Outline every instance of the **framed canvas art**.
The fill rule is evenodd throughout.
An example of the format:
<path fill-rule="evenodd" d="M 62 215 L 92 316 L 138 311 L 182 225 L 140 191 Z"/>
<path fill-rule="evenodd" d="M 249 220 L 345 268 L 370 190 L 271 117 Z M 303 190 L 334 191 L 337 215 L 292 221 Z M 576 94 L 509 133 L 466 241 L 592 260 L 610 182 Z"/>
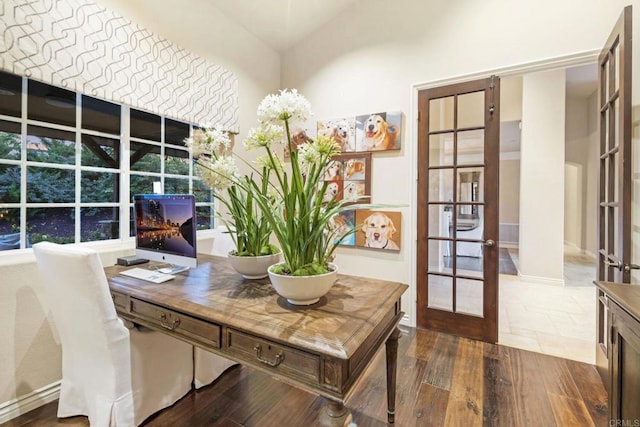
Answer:
<path fill-rule="evenodd" d="M 401 130 L 402 112 L 382 112 L 357 116 L 355 123 L 355 152 L 361 152 L 376 151 L 397 150 L 401 149 Z"/>
<path fill-rule="evenodd" d="M 401 212 L 389 211 L 367 210 L 356 210 L 355 222 L 357 231 L 355 238 L 355 246 L 382 250 L 399 251 L 401 247 Z"/>
<path fill-rule="evenodd" d="M 350 205 L 357 202 L 366 203 L 371 203 L 371 153 L 348 153 L 334 156 L 331 161 L 327 164 L 324 171 L 323 180 L 329 182 L 323 197 L 328 200 L 335 196 L 337 200 L 347 199 Z"/>
<path fill-rule="evenodd" d="M 315 127 L 315 123 L 309 121 L 301 123 L 292 123 L 290 129 L 293 148 L 296 149 L 300 145 L 306 142 L 309 142 L 317 136 Z M 284 143 L 283 153 L 283 157 L 285 161 L 290 161 L 290 156 L 288 144 Z M 286 141 L 286 138 L 283 139 Z"/>
<path fill-rule="evenodd" d="M 355 117 L 350 117 L 344 118 L 317 121 L 317 136 L 323 135 L 333 137 L 336 142 L 340 145 L 341 150 L 343 153 L 354 152 L 356 151 L 355 146 Z"/>
<path fill-rule="evenodd" d="M 355 224 L 355 210 L 348 210 L 350 211 L 345 211 L 335 216 L 334 217 L 329 225 L 329 232 L 335 237 L 334 242 L 338 243 L 342 246 L 355 246 L 355 236 L 354 232 Z M 337 236 L 344 236 L 345 234 L 349 234 L 338 241 Z"/>

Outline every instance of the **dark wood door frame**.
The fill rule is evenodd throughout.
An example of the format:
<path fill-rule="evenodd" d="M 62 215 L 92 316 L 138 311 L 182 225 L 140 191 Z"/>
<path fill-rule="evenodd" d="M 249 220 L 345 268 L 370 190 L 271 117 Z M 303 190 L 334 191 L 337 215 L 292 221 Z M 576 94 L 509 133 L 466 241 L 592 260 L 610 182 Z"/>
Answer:
<path fill-rule="evenodd" d="M 417 309 L 417 326 L 494 343 L 498 340 L 498 220 L 499 152 L 499 102 L 500 98 L 499 79 L 495 77 L 472 81 L 418 91 L 419 120 L 418 125 L 418 174 L 417 197 L 417 260 L 416 265 Z M 484 90 L 484 161 L 482 166 L 485 172 L 484 183 L 484 239 L 493 241 L 495 246 L 484 246 L 483 253 L 483 317 L 479 317 L 455 312 L 456 284 L 453 276 L 453 291 L 454 308 L 452 313 L 430 308 L 428 291 L 429 229 L 428 218 L 429 192 L 429 101 L 433 99 L 460 95 Z M 453 272 L 457 268 L 454 248 L 453 263 Z M 457 170 L 457 166 L 454 159 L 453 170 Z M 454 199 L 454 213 L 456 204 Z"/>
<path fill-rule="evenodd" d="M 631 244 L 632 140 L 631 94 L 632 68 L 632 6 L 626 6 L 615 25 L 598 58 L 598 70 L 599 87 L 598 96 L 600 113 L 600 165 L 598 195 L 598 232 L 597 281 L 630 283 L 631 275 Z M 598 289 L 597 300 L 596 364 L 605 385 L 609 384 L 607 349 L 610 344 L 610 330 L 607 302 L 602 291 Z"/>

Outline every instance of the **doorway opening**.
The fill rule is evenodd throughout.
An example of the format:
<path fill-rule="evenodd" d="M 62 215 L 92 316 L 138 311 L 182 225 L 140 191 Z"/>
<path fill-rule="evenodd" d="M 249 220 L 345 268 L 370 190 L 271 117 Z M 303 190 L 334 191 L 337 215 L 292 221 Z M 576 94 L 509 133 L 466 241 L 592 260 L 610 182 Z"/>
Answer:
<path fill-rule="evenodd" d="M 507 253 L 516 270 L 516 274 L 510 274 L 501 266 L 499 278 L 499 343 L 506 345 L 595 364 L 595 332 L 596 310 L 593 303 L 596 272 L 597 193 L 599 156 L 598 147 L 597 66 L 596 62 L 552 71 L 546 76 L 535 73 L 502 78 L 501 107 L 500 185 L 500 250 Z M 553 108 L 559 109 L 552 114 L 564 113 L 563 127 L 534 122 L 535 118 L 548 116 Z M 541 173 L 556 184 L 536 188 Z M 531 88 L 550 88 L 546 98 L 538 92 L 532 94 Z M 537 128 L 551 127 L 556 135 L 540 132 Z M 534 111 L 538 104 L 547 111 L 538 116 Z M 545 141 L 537 140 L 545 137 L 556 140 L 544 148 Z M 556 159 L 561 155 L 564 161 Z"/>

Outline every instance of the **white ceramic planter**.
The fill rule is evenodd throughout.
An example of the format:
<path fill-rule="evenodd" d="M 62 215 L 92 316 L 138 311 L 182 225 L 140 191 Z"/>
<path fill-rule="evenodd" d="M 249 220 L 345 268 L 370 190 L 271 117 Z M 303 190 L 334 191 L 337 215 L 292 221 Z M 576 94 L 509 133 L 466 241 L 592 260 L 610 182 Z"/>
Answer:
<path fill-rule="evenodd" d="M 228 257 L 229 261 L 233 268 L 245 278 L 248 279 L 259 279 L 267 277 L 268 273 L 267 271 L 270 266 L 281 261 L 281 253 L 269 255 L 250 257 L 252 256 L 236 256 L 229 252 Z"/>
<path fill-rule="evenodd" d="M 276 274 L 271 271 L 271 267 L 267 270 L 272 285 L 278 294 L 287 299 L 288 302 L 295 305 L 310 305 L 318 302 L 321 297 L 327 294 L 337 279 L 337 266 L 333 264 L 329 264 L 333 271 L 322 275 L 306 276 L 295 276 Z"/>

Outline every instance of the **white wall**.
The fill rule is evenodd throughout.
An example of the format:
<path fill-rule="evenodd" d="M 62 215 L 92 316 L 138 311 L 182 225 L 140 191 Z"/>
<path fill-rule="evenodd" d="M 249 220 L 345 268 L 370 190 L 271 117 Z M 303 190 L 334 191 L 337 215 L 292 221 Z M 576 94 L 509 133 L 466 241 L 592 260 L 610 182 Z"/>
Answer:
<path fill-rule="evenodd" d="M 599 145 L 600 142 L 598 129 L 599 117 L 598 95 L 597 91 L 587 99 L 587 139 L 588 155 L 586 167 L 586 192 L 584 208 L 585 210 L 585 224 L 588 224 L 583 230 L 583 249 L 594 258 L 598 250 L 597 245 L 597 226 L 596 228 L 598 209 L 598 192 L 600 152 Z"/>
<path fill-rule="evenodd" d="M 579 249 L 583 248 L 583 235 L 582 230 L 586 226 L 583 199 L 586 194 L 586 183 L 583 178 L 588 156 L 587 119 L 587 104 L 585 99 L 568 97 L 566 101 L 565 134 L 565 159 L 567 163 L 565 181 L 565 242 Z"/>
<path fill-rule="evenodd" d="M 577 249 L 593 254 L 597 252 L 595 237 L 597 225 L 597 191 L 599 160 L 599 144 L 597 124 L 599 117 L 597 109 L 597 92 L 586 98 L 569 97 L 566 101 L 566 125 L 565 158 L 571 177 L 567 176 L 565 187 L 565 242 Z"/>
<path fill-rule="evenodd" d="M 519 271 L 521 275 L 530 279 L 553 283 L 563 283 L 564 221 L 564 193 L 565 85 L 565 70 L 557 70 L 527 74 L 523 80 L 523 112 L 521 149 L 520 220 Z"/>
<path fill-rule="evenodd" d="M 583 182 L 582 179 L 582 164 L 565 163 L 564 208 L 564 238 L 565 244 L 572 246 L 576 249 L 581 249 L 582 244 L 581 231 L 583 226 L 582 209 Z"/>
<path fill-rule="evenodd" d="M 96 0 L 101 4 L 175 43 L 216 63 L 235 73 L 239 81 L 240 133 L 235 141 L 242 141 L 250 127 L 256 124 L 256 112 L 258 104 L 266 94 L 274 92 L 280 88 L 280 55 L 238 25 L 231 23 L 205 0 L 189 0 L 188 5 L 167 0 Z M 18 398 L 60 379 L 60 350 L 48 316 L 49 310 L 45 301 L 33 258 L 31 254 L 0 253 L 0 322 L 3 326 L 0 330 L 0 404 Z M 118 249 L 104 256 L 105 262 L 113 264 L 117 256 L 132 252 L 131 243 L 128 250 Z M 0 410 L 0 424 L 4 411 Z M 242 144 L 236 144 L 236 149 Z"/>
<path fill-rule="evenodd" d="M 206 0 L 190 0 L 186 2 L 176 2 L 172 0 L 93 0 L 175 43 L 224 67 L 236 74 L 239 80 L 240 142 L 249 128 L 256 124 L 256 112 L 258 104 L 266 94 L 280 89 L 280 55 L 243 28 L 229 20 Z"/>
<path fill-rule="evenodd" d="M 500 118 L 501 122 L 522 121 L 522 91 L 523 85 L 522 76 L 514 76 L 512 77 L 502 78 L 500 83 L 501 87 L 500 98 Z"/>
<path fill-rule="evenodd" d="M 299 89 L 314 105 L 318 118 L 348 116 L 374 111 L 402 110 L 406 115 L 402 151 L 373 155 L 372 194 L 374 202 L 401 203 L 410 204 L 414 197 L 413 191 L 416 166 L 415 121 L 412 86 L 417 83 L 425 83 L 588 52 L 598 52 L 628 0 L 578 0 L 525 2 L 504 0 L 488 0 L 480 2 L 453 2 L 445 0 L 422 1 L 402 0 L 361 0 L 342 12 L 339 16 L 285 53 L 282 60 L 282 86 Z M 411 223 L 414 207 L 404 208 L 403 246 L 400 254 L 383 254 L 355 249 L 341 251 L 337 258 L 343 272 L 410 282 L 411 287 L 403 299 L 403 308 L 414 322 L 416 293 L 412 277 L 415 273 L 410 257 L 415 245 L 415 223 Z"/>
<path fill-rule="evenodd" d="M 500 181 L 499 196 L 500 202 L 499 215 L 500 223 L 509 224 L 519 224 L 520 200 L 520 158 L 516 159 L 505 159 L 500 161 Z"/>

